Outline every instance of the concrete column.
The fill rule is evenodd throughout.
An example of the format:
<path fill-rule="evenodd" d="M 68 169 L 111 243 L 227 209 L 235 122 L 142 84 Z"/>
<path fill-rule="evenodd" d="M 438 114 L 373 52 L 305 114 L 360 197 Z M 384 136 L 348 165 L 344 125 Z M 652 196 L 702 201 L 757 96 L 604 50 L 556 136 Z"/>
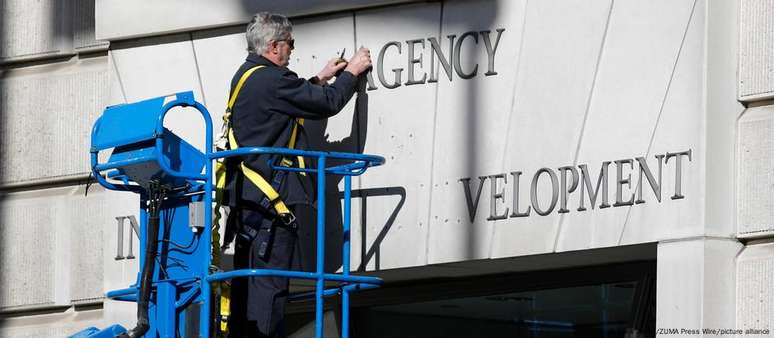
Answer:
<path fill-rule="evenodd" d="M 774 253 L 774 212 L 772 207 L 773 193 L 772 167 L 774 143 L 774 100 L 774 69 L 770 66 L 774 60 L 774 24 L 774 0 L 747 0 L 739 2 L 739 45 L 738 49 L 739 60 L 737 74 L 738 100 L 746 103 L 748 109 L 738 118 L 737 163 L 736 189 L 737 193 L 737 237 L 750 240 L 737 258 L 736 273 L 736 324 L 738 329 L 744 330 L 744 337 L 770 337 L 774 327 Z"/>
<path fill-rule="evenodd" d="M 774 281 L 774 238 L 760 241 L 748 243 L 737 258 L 736 273 L 736 324 L 738 329 L 746 330 L 744 337 L 769 337 L 774 328 L 774 289 L 772 285 Z"/>
<path fill-rule="evenodd" d="M 700 237 L 673 241 L 666 241 L 658 244 L 657 263 L 657 335 L 665 337 L 684 336 L 696 337 L 712 335 L 702 335 L 702 328 L 730 329 L 736 328 L 734 311 L 735 297 L 735 258 L 742 248 L 742 244 L 735 240 L 723 238 Z M 677 329 L 679 334 L 668 334 L 667 330 Z M 687 330 L 698 330 L 698 334 Z"/>

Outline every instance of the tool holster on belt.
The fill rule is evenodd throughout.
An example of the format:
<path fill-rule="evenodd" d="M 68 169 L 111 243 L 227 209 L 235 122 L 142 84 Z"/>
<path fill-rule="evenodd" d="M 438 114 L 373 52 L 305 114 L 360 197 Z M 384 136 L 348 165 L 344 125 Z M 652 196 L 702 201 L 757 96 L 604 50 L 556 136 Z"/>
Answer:
<path fill-rule="evenodd" d="M 242 224 L 238 234 L 243 239 L 250 243 L 254 241 L 258 249 L 258 256 L 265 261 L 269 259 L 275 235 L 277 228 L 283 228 L 295 235 L 297 231 L 298 227 L 296 218 L 292 211 L 288 210 L 288 212 L 282 213 L 277 213 L 268 196 L 264 196 L 260 204 L 263 209 L 267 211 L 266 215 L 259 224 Z M 284 171 L 275 171 L 271 185 L 276 192 L 282 183 L 287 173 Z"/>

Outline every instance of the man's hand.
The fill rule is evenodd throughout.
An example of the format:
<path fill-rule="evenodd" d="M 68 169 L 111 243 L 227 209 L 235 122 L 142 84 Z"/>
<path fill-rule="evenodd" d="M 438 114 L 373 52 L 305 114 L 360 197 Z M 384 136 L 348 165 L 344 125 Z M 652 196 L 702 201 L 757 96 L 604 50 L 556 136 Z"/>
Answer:
<path fill-rule="evenodd" d="M 332 78 L 342 69 L 347 66 L 347 62 L 338 58 L 334 58 L 329 60 L 325 67 L 317 74 L 317 78 L 319 79 L 321 84 L 325 84 Z"/>
<path fill-rule="evenodd" d="M 349 72 L 356 76 L 357 76 L 364 72 L 370 68 L 372 64 L 370 53 L 370 50 L 362 46 L 355 54 L 351 59 L 344 70 Z"/>

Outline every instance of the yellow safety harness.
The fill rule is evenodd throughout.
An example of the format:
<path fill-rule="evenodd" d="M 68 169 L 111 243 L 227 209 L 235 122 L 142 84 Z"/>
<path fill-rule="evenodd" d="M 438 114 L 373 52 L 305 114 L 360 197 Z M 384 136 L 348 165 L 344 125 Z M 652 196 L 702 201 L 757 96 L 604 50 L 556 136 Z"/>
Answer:
<path fill-rule="evenodd" d="M 267 66 L 260 65 L 248 69 L 240 78 L 229 99 L 223 119 L 223 126 L 216 147 L 217 151 L 237 149 L 239 146 L 231 126 L 231 116 L 236 99 L 246 81 L 252 73 Z M 222 203 L 225 192 L 227 170 L 225 160 L 221 159 L 216 162 L 215 168 L 216 180 L 216 203 L 214 213 L 212 237 L 213 246 L 212 251 L 212 261 L 216 268 L 220 266 L 220 238 L 219 233 Z M 238 165 L 245 177 L 255 186 L 262 191 L 279 217 L 289 219 L 295 218 L 274 187 L 263 177 L 257 172 L 242 162 Z M 221 334 L 227 334 L 228 330 L 227 324 L 230 313 L 230 291 L 227 285 L 220 285 L 215 288 L 220 294 L 220 325 Z M 295 118 L 288 146 L 291 149 L 295 148 L 297 139 L 298 126 L 304 124 L 304 118 Z M 283 157 L 280 164 L 288 167 L 292 165 L 292 161 L 287 158 Z M 303 156 L 297 156 L 299 168 L 305 168 Z M 303 171 L 300 175 L 306 175 Z"/>

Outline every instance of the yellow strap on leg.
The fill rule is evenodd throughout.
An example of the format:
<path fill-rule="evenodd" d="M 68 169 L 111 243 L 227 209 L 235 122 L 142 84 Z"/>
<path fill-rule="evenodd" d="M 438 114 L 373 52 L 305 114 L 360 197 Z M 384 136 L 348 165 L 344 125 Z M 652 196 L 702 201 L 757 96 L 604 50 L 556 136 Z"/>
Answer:
<path fill-rule="evenodd" d="M 226 167 L 222 160 L 218 160 L 215 165 L 215 174 L 216 180 L 215 199 L 216 203 L 214 211 L 213 227 L 212 232 L 212 263 L 214 267 L 220 268 L 220 235 L 219 231 L 220 227 L 221 214 L 221 210 L 226 180 Z M 230 292 L 229 285 L 225 282 L 218 282 L 213 284 L 213 293 L 220 294 L 219 311 L 220 322 L 215 324 L 220 330 L 220 337 L 226 337 L 228 333 L 228 327 L 227 323 L 230 312 Z"/>
<path fill-rule="evenodd" d="M 213 255 L 212 260 L 213 265 L 218 266 L 220 265 L 220 236 L 219 231 L 220 227 L 221 211 L 222 203 L 224 192 L 226 177 L 226 168 L 224 163 L 218 160 L 215 165 L 216 186 L 215 195 L 216 206 L 214 212 L 212 235 L 212 241 L 213 245 L 212 252 Z"/>
<path fill-rule="evenodd" d="M 221 290 L 220 309 L 221 318 L 220 329 L 224 336 L 228 336 L 228 319 L 230 315 L 230 288 L 224 288 Z"/>

